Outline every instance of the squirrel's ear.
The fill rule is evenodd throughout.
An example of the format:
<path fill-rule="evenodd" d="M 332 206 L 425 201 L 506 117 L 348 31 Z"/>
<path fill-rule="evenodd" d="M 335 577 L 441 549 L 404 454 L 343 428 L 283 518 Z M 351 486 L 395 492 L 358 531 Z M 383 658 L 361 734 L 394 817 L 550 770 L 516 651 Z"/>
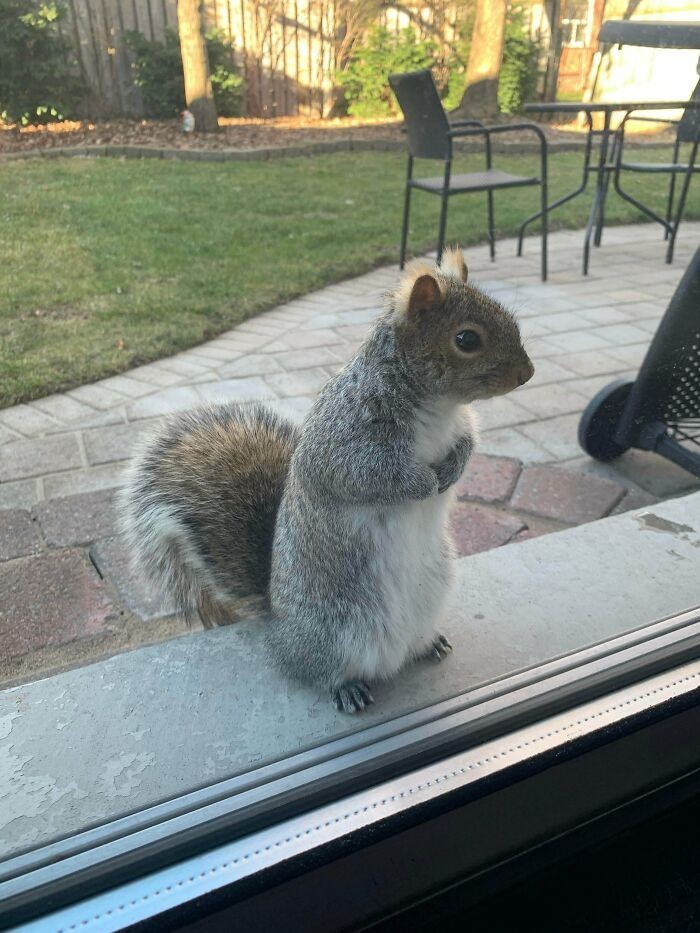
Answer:
<path fill-rule="evenodd" d="M 438 283 L 432 275 L 428 274 L 423 274 L 418 277 L 413 284 L 408 303 L 407 310 L 408 315 L 415 315 L 434 309 L 440 304 L 442 297 Z"/>
<path fill-rule="evenodd" d="M 445 275 L 449 275 L 459 279 L 466 283 L 468 276 L 468 272 L 463 253 L 461 249 L 456 247 L 445 251 L 440 264 L 440 271 Z"/>

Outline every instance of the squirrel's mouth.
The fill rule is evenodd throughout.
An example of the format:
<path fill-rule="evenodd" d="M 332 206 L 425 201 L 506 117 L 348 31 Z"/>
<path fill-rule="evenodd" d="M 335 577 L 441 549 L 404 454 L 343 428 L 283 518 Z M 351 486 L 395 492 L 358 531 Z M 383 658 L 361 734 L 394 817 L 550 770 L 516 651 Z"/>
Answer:
<path fill-rule="evenodd" d="M 534 374 L 535 370 L 531 361 L 528 359 L 523 365 L 510 369 L 505 372 L 501 370 L 494 370 L 490 373 L 481 377 L 479 387 L 475 387 L 475 393 L 474 400 L 491 398 L 508 394 L 528 382 Z"/>
<path fill-rule="evenodd" d="M 526 384 L 534 375 L 535 369 L 530 359 L 527 356 L 524 361 L 519 365 L 510 370 L 508 374 L 501 379 L 503 387 L 501 394 L 506 394 Z"/>

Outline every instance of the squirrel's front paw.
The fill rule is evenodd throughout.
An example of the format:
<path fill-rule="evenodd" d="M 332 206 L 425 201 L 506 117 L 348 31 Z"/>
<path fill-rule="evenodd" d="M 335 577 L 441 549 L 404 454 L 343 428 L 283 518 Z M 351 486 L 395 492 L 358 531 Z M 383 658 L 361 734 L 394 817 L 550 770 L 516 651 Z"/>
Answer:
<path fill-rule="evenodd" d="M 350 714 L 354 714 L 364 709 L 374 703 L 374 700 L 367 684 L 363 682 L 355 682 L 346 684 L 331 690 L 331 697 L 336 709 Z"/>
<path fill-rule="evenodd" d="M 454 452 L 450 452 L 443 461 L 433 466 L 438 482 L 438 493 L 441 494 L 459 480 L 464 468 L 464 463 L 458 458 Z"/>
<path fill-rule="evenodd" d="M 460 440 L 441 462 L 432 466 L 438 480 L 438 492 L 442 493 L 460 479 L 473 448 L 473 442 L 471 437 L 465 437 Z"/>
<path fill-rule="evenodd" d="M 439 489 L 439 482 L 434 468 L 426 466 L 421 466 L 411 477 L 406 489 L 409 498 L 417 500 L 421 500 L 429 498 L 438 493 Z"/>

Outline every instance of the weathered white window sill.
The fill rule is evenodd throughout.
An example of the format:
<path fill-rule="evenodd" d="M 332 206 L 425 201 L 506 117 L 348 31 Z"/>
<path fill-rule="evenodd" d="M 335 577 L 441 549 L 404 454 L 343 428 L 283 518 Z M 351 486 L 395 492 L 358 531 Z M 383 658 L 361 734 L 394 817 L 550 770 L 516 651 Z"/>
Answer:
<path fill-rule="evenodd" d="M 195 634 L 141 649 L 0 693 L 0 859 L 240 773 L 462 693 L 480 684 L 699 605 L 700 601 L 700 492 L 687 497 L 462 560 L 447 632 L 455 653 L 440 666 L 427 662 L 415 665 L 390 684 L 374 686 L 376 705 L 368 712 L 353 718 L 334 712 L 326 696 L 287 684 L 264 664 L 255 623 Z"/>

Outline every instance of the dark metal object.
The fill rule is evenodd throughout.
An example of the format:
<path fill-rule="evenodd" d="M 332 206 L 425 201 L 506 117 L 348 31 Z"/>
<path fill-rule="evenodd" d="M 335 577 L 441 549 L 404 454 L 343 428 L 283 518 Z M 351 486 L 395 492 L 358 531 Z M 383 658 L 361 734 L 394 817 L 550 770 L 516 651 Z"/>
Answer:
<path fill-rule="evenodd" d="M 700 477 L 700 248 L 698 248 L 674 294 L 643 362 L 636 380 L 627 390 L 626 400 L 621 398 L 623 390 L 618 382 L 607 387 L 589 403 L 580 420 L 579 439 L 583 449 L 593 457 L 604 460 L 613 458 L 631 447 L 654 451 Z"/>
<path fill-rule="evenodd" d="M 425 70 L 410 73 L 389 75 L 389 82 L 396 96 L 404 116 L 408 139 L 408 159 L 399 267 L 404 268 L 407 242 L 411 192 L 415 188 L 440 196 L 441 202 L 437 254 L 439 262 L 444 248 L 449 196 L 464 193 L 487 192 L 488 236 L 491 260 L 495 258 L 494 208 L 493 191 L 501 189 L 539 185 L 541 193 L 541 208 L 537 216 L 542 218 L 541 230 L 542 244 L 541 274 L 543 281 L 547 279 L 547 144 L 543 131 L 531 122 L 487 127 L 475 120 L 449 121 L 442 105 L 430 71 Z M 495 134 L 525 129 L 536 134 L 540 143 L 540 177 L 513 175 L 493 168 L 491 138 Z M 453 139 L 483 135 L 485 147 L 485 171 L 452 176 Z M 443 176 L 417 179 L 413 177 L 413 163 L 415 158 L 441 160 L 444 164 Z"/>
<path fill-rule="evenodd" d="M 677 234 L 682 219 L 692 174 L 700 170 L 696 163 L 696 159 L 700 137 L 700 85 L 700 80 L 696 86 L 688 106 L 679 120 L 659 120 L 677 126 L 671 163 L 636 163 L 623 160 L 624 135 L 627 121 L 643 121 L 651 119 L 637 116 L 633 112 L 627 114 L 616 131 L 616 149 L 617 157 L 615 161 L 614 184 L 615 190 L 622 198 L 635 206 L 648 217 L 663 226 L 668 244 L 665 262 L 671 263 Z M 665 218 L 660 217 L 657 213 L 622 189 L 620 178 L 622 172 L 665 174 L 670 176 L 669 188 Z M 687 162 L 678 162 L 681 143 L 691 143 L 691 148 Z M 675 206 L 674 202 L 676 177 L 681 179 L 680 195 Z"/>
<path fill-rule="evenodd" d="M 698 880 L 695 867 L 700 861 L 700 843 L 686 828 L 700 824 L 700 801 L 697 797 L 699 774 L 671 782 L 663 790 L 642 795 L 638 800 L 563 836 L 557 841 L 535 846 L 476 878 L 462 878 L 445 888 L 358 929 L 353 933 L 431 933 L 435 931 L 462 933 L 468 916 L 470 933 L 525 930 L 535 933 L 561 933 L 565 930 L 631 931 L 627 921 L 631 915 L 640 918 L 633 928 L 639 933 L 646 927 L 646 917 L 658 917 L 660 892 L 673 889 L 681 895 L 668 913 L 679 910 L 681 902 L 697 904 Z M 456 835 L 457 845 L 466 837 Z M 499 822 L 507 817 L 501 812 Z"/>
<path fill-rule="evenodd" d="M 645 47 L 683 49 L 700 49 L 700 22 L 673 22 L 655 21 L 651 22 L 624 20 L 608 20 L 603 24 L 599 33 L 599 42 L 609 44 L 621 44 Z"/>
<path fill-rule="evenodd" d="M 605 203 L 611 174 L 615 173 L 622 141 L 611 127 L 612 117 L 615 112 L 624 112 L 623 122 L 633 113 L 644 110 L 662 110 L 679 109 L 700 118 L 700 99 L 690 101 L 630 102 L 581 102 L 527 103 L 524 108 L 526 112 L 556 113 L 582 113 L 586 115 L 588 129 L 586 139 L 582 181 L 578 188 L 554 201 L 544 209 L 548 212 L 581 194 L 587 188 L 590 175 L 596 174 L 596 187 L 584 237 L 583 274 L 587 275 L 589 266 L 591 238 L 595 246 L 600 246 L 604 223 Z M 521 254 L 523 236 L 526 226 L 543 215 L 541 210 L 529 216 L 518 229 L 518 255 Z M 592 113 L 601 113 L 603 117 L 603 128 L 594 131 Z M 598 158 L 594 163 L 592 156 L 594 138 L 599 138 Z M 664 222 L 654 214 L 654 219 Z"/>
<path fill-rule="evenodd" d="M 592 458 L 604 461 L 610 461 L 626 452 L 630 447 L 619 443 L 614 439 L 618 423 L 634 382 L 626 380 L 619 380 L 607 385 L 596 394 L 585 410 L 579 422 L 578 435 L 579 444 Z"/>

